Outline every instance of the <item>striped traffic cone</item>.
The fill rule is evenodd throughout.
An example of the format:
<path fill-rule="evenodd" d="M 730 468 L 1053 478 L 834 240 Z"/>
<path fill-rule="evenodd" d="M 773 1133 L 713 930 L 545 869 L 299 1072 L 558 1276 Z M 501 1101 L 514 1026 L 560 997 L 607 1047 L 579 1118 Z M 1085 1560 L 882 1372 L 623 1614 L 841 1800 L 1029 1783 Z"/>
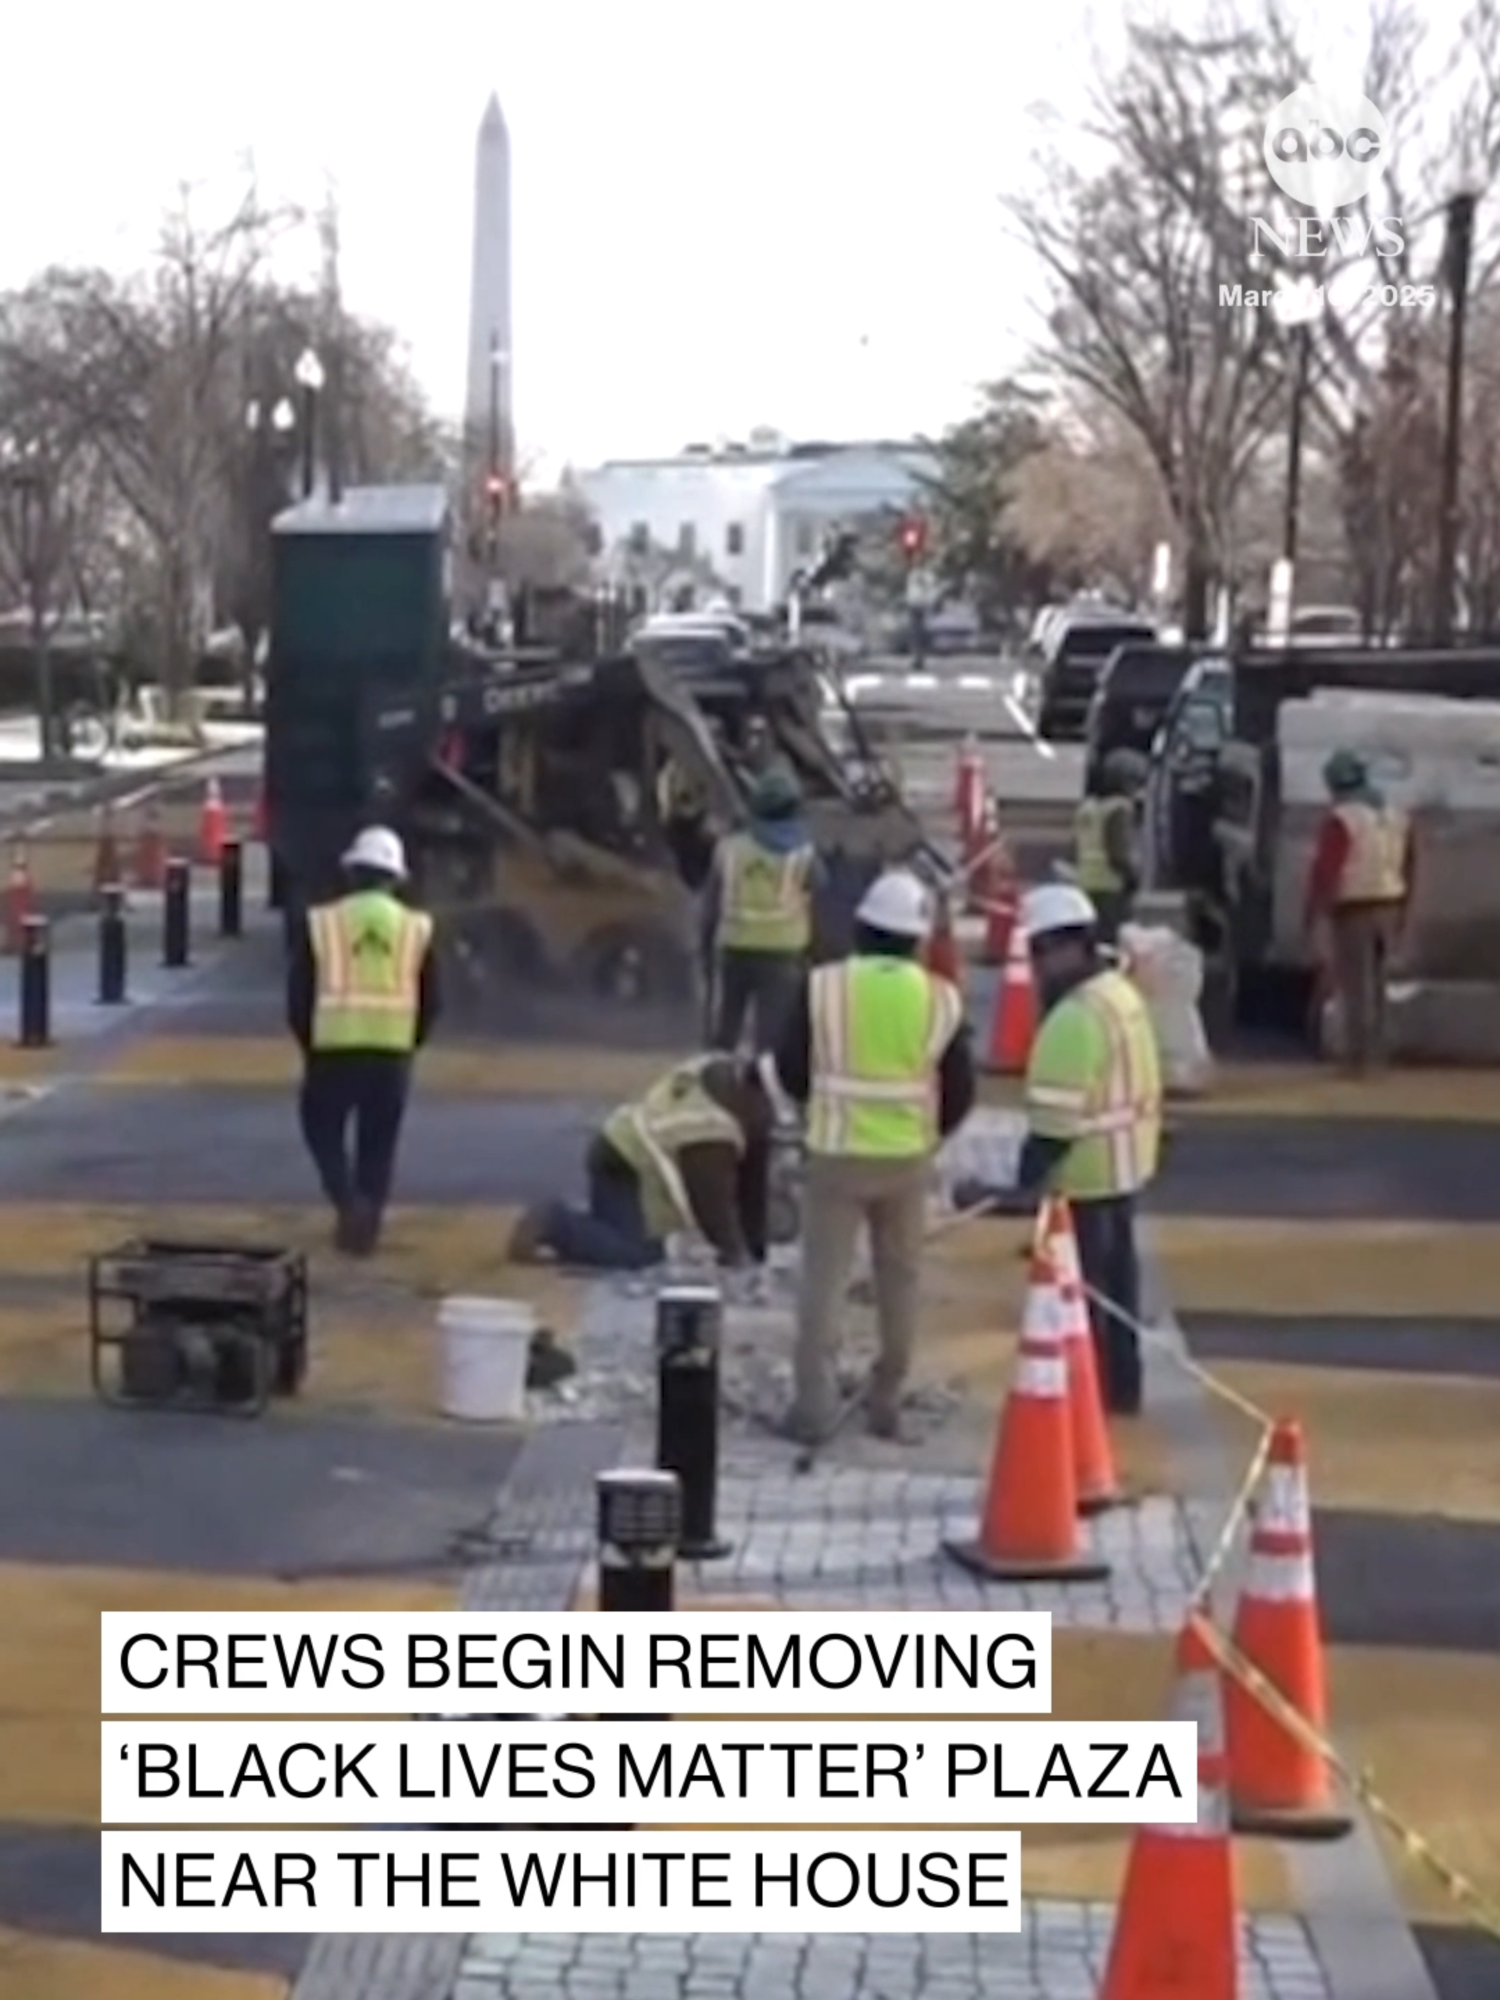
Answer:
<path fill-rule="evenodd" d="M 1190 1614 L 1179 1640 L 1172 1719 L 1196 1723 L 1199 1734 L 1197 1822 L 1140 1827 L 1133 1838 L 1099 2000 L 1238 2000 L 1237 1893 L 1228 1807 L 1222 1694 L 1214 1657 L 1199 1617 Z"/>
<path fill-rule="evenodd" d="M 1024 1075 L 1036 1034 L 1038 1009 L 1028 936 L 1024 925 L 1018 918 L 1012 926 L 1007 955 L 996 989 L 983 1067 L 992 1073 L 1004 1075 Z"/>
<path fill-rule="evenodd" d="M 1066 1202 L 1055 1197 L 1047 1202 L 1039 1219 L 1056 1277 L 1063 1313 L 1063 1338 L 1068 1368 L 1071 1424 L 1079 1513 L 1087 1518 L 1128 1503 L 1118 1480 L 1101 1391 L 1093 1331 L 1071 1213 Z"/>
<path fill-rule="evenodd" d="M 1237 1649 L 1319 1736 L 1326 1736 L 1328 1702 L 1324 1652 L 1317 1601 L 1311 1513 L 1302 1431 L 1295 1421 L 1275 1425 L 1262 1495 L 1254 1511 L 1247 1578 L 1238 1602 L 1232 1640 Z M 1234 1830 L 1279 1838 L 1340 1839 L 1352 1829 L 1353 1819 L 1336 1807 L 1329 1759 L 1292 1733 L 1251 1690 L 1231 1677 L 1226 1704 Z"/>
<path fill-rule="evenodd" d="M 944 1553 L 970 1572 L 990 1580 L 1076 1582 L 1106 1580 L 1110 1565 L 1081 1550 L 1072 1449 L 1067 1364 L 1062 1344 L 1060 1306 L 1054 1275 L 1042 1244 L 1034 1245 L 1015 1377 L 1000 1414 L 977 1536 L 943 1542 Z"/>

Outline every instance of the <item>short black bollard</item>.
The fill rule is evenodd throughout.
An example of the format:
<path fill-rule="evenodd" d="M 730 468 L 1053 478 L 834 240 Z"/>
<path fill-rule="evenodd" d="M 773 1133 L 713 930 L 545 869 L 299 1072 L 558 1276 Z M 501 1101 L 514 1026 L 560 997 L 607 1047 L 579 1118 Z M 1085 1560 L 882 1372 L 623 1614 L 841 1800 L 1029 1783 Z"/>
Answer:
<path fill-rule="evenodd" d="M 125 891 L 119 884 L 109 884 L 101 892 L 98 939 L 98 1005 L 120 1005 L 125 1003 L 127 995 L 127 935 L 125 919 Z"/>
<path fill-rule="evenodd" d="M 222 938 L 237 939 L 243 936 L 243 848 L 239 840 L 226 840 L 221 848 L 219 863 L 219 930 Z"/>
<path fill-rule="evenodd" d="M 163 966 L 168 969 L 182 969 L 190 964 L 190 917 L 191 867 L 185 859 L 175 858 L 168 861 L 165 875 L 163 909 Z"/>
<path fill-rule="evenodd" d="M 697 1562 L 729 1555 L 731 1546 L 718 1537 L 715 1524 L 718 1459 L 719 1371 L 724 1306 L 718 1288 L 702 1283 L 670 1285 L 659 1292 L 656 1303 L 656 1337 L 658 1368 L 657 1466 L 678 1475 L 682 1499 L 680 1557 Z"/>
<path fill-rule="evenodd" d="M 51 1046 L 50 922 L 44 915 L 29 915 L 23 921 L 19 975 L 19 1046 L 24 1049 L 43 1049 Z"/>
<path fill-rule="evenodd" d="M 682 1514 L 680 1481 L 675 1473 L 658 1469 L 610 1471 L 597 1475 L 600 1612 L 672 1612 L 675 1599 L 675 1565 L 679 1550 Z"/>

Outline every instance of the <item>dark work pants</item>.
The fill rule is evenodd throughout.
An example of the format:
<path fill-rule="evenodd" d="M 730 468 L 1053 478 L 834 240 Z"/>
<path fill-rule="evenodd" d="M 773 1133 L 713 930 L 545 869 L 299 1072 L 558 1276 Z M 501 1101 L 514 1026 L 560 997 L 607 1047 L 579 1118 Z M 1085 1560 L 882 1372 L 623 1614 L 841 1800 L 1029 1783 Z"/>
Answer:
<path fill-rule="evenodd" d="M 560 1263 L 581 1269 L 641 1270 L 662 1262 L 663 1245 L 648 1234 L 638 1181 L 625 1162 L 598 1155 L 589 1162 L 587 1207 L 580 1210 L 559 1202 L 549 1207 L 538 1236 L 540 1245 L 551 1250 Z"/>
<path fill-rule="evenodd" d="M 1101 1389 L 1109 1411 L 1119 1414 L 1137 1414 L 1142 1404 L 1142 1362 L 1137 1328 L 1141 1312 L 1141 1274 L 1136 1242 L 1136 1206 L 1134 1197 L 1124 1196 L 1092 1201 L 1074 1201 L 1070 1204 L 1083 1276 L 1089 1287 L 1119 1308 L 1124 1318 L 1088 1301 Z"/>
<path fill-rule="evenodd" d="M 806 962 L 800 954 L 725 949 L 716 955 L 715 1014 L 711 1039 L 715 1048 L 728 1053 L 736 1052 L 752 1016 L 755 1052 L 766 1053 L 774 1047 L 782 1021 L 798 991 Z"/>
<path fill-rule="evenodd" d="M 398 1144 L 409 1090 L 411 1063 L 408 1057 L 382 1053 L 339 1051 L 308 1054 L 299 1105 L 303 1136 L 330 1204 L 342 1213 L 355 1198 L 381 1214 L 390 1198 Z"/>

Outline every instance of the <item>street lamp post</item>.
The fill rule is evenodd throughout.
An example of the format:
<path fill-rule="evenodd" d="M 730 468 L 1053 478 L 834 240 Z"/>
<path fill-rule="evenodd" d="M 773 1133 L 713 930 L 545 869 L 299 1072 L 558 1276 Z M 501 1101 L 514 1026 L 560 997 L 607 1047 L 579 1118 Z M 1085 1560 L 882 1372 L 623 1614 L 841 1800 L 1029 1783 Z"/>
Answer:
<path fill-rule="evenodd" d="M 302 412 L 301 463 L 303 499 L 311 498 L 315 482 L 318 400 L 326 380 L 324 369 L 315 351 L 309 346 L 302 353 L 295 366 L 294 375 L 301 392 Z"/>
<path fill-rule="evenodd" d="M 1447 202 L 1444 253 L 1445 277 L 1449 300 L 1449 337 L 1446 376 L 1446 403 L 1441 475 L 1438 554 L 1434 604 L 1434 636 L 1440 646 L 1453 643 L 1458 554 L 1461 524 L 1460 487 L 1465 340 L 1474 230 L 1478 194 L 1467 186 L 1456 191 Z"/>
<path fill-rule="evenodd" d="M 47 627 L 46 579 L 44 569 L 45 502 L 36 441 L 21 446 L 8 439 L 0 441 L 0 479 L 14 508 L 13 546 L 26 604 L 33 657 L 34 694 L 37 707 L 39 750 L 42 763 L 47 764 L 57 748 L 50 648 Z"/>
<path fill-rule="evenodd" d="M 1323 289 L 1306 276 L 1289 288 L 1276 294 L 1273 307 L 1276 318 L 1291 336 L 1292 359 L 1288 427 L 1288 449 L 1281 559 L 1273 571 L 1268 622 L 1269 634 L 1273 639 L 1289 635 L 1295 595 L 1295 572 L 1299 541 L 1304 419 L 1315 327 L 1324 309 Z"/>

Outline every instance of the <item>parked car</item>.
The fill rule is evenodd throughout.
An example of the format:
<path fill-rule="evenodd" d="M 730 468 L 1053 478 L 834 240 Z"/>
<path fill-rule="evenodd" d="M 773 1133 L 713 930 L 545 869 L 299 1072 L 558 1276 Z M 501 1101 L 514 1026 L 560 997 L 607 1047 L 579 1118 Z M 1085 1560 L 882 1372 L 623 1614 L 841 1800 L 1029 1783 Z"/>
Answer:
<path fill-rule="evenodd" d="M 1084 737 L 1090 704 L 1108 659 L 1125 645 L 1149 645 L 1157 642 L 1157 627 L 1146 619 L 1117 614 L 1112 618 L 1071 616 L 1054 626 L 1048 636 L 1039 676 L 1037 723 L 1038 736 L 1051 741 L 1079 741 Z"/>
<path fill-rule="evenodd" d="M 1188 670 L 1205 652 L 1203 645 L 1131 644 L 1119 647 L 1106 662 L 1089 705 L 1085 726 L 1085 783 L 1095 783 L 1107 758 L 1114 750 L 1129 749 L 1149 756 L 1155 737 Z"/>

